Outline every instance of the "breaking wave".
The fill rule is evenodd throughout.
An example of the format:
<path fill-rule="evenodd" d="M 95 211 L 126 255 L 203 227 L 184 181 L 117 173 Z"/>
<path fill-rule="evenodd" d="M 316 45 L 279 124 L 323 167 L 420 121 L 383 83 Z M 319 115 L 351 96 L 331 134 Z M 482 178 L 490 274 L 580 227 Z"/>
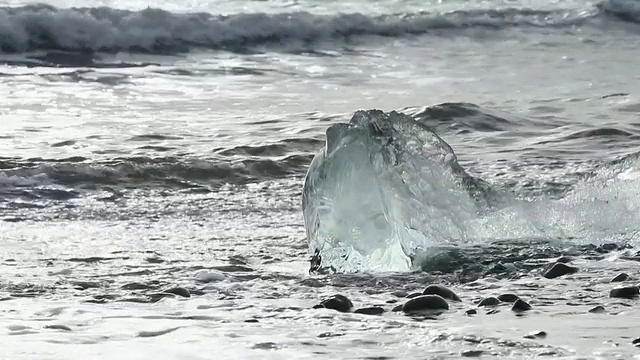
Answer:
<path fill-rule="evenodd" d="M 591 19 L 603 15 L 603 10 L 594 7 L 581 10 L 548 10 L 520 9 L 456 11 L 445 13 L 419 13 L 370 16 L 357 13 L 329 15 L 318 15 L 302 12 L 272 14 L 260 13 L 245 13 L 229 15 L 217 15 L 206 13 L 193 13 L 183 14 L 150 8 L 139 11 L 121 10 L 107 7 L 63 9 L 45 5 L 0 8 L 0 51 L 6 53 L 59 50 L 69 51 L 108 52 L 122 51 L 161 54 L 186 52 L 196 48 L 217 49 L 239 52 L 249 51 L 253 47 L 271 45 L 306 44 L 334 39 L 348 40 L 354 36 L 365 35 L 396 37 L 457 29 L 474 28 L 499 29 L 517 27 L 563 28 L 583 25 Z M 619 13 L 619 7 L 604 6 L 607 12 Z M 630 11 L 631 18 L 638 15 Z"/>
<path fill-rule="evenodd" d="M 311 159 L 311 156 L 290 154 L 276 159 L 245 158 L 238 161 L 206 159 L 191 159 L 168 157 L 134 157 L 114 159 L 105 161 L 94 161 L 81 157 L 62 159 L 0 160 L 0 197 L 28 196 L 39 193 L 43 186 L 60 186 L 74 190 L 69 196 L 81 195 L 76 190 L 92 190 L 98 187 L 122 187 L 189 188 L 213 188 L 226 184 L 241 185 L 249 183 L 285 177 L 302 173 Z M 58 193 L 48 196 L 49 192 L 34 197 L 59 198 Z"/>

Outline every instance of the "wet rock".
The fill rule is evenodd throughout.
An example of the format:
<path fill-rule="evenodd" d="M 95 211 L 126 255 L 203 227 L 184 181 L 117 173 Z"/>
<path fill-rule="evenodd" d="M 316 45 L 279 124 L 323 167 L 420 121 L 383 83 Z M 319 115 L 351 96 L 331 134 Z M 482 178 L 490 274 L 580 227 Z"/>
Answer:
<path fill-rule="evenodd" d="M 481 350 L 468 350 L 467 351 L 463 351 L 460 355 L 464 357 L 479 357 L 485 352 Z"/>
<path fill-rule="evenodd" d="M 192 297 L 191 296 L 190 292 L 186 289 L 181 287 L 175 287 L 164 291 L 164 293 L 174 294 L 183 297 L 188 298 Z"/>
<path fill-rule="evenodd" d="M 519 299 L 514 302 L 514 303 L 511 310 L 514 311 L 520 312 L 523 311 L 527 311 L 533 308 L 526 302 L 520 299 Z"/>
<path fill-rule="evenodd" d="M 406 298 L 413 298 L 424 295 L 421 293 L 412 293 L 407 295 L 406 294 Z"/>
<path fill-rule="evenodd" d="M 402 311 L 404 304 L 400 304 L 402 305 L 398 305 L 394 307 L 391 311 L 394 312 L 398 312 Z"/>
<path fill-rule="evenodd" d="M 477 314 L 477 310 L 473 309 L 470 309 L 465 312 L 467 316 L 468 315 L 473 315 Z"/>
<path fill-rule="evenodd" d="M 352 302 L 346 297 L 342 295 L 338 294 L 328 299 L 323 300 L 319 305 L 314 306 L 314 308 L 325 308 L 335 310 L 341 312 L 349 312 L 352 310 L 353 306 Z"/>
<path fill-rule="evenodd" d="M 145 258 L 145 261 L 149 263 L 156 264 L 162 263 L 166 261 L 165 260 L 159 257 L 147 257 L 149 258 Z"/>
<path fill-rule="evenodd" d="M 478 304 L 479 308 L 481 306 L 496 306 L 500 304 L 502 302 L 497 298 L 493 297 L 489 297 L 481 300 Z"/>
<path fill-rule="evenodd" d="M 486 315 L 490 315 L 495 314 L 500 312 L 501 311 L 497 309 L 493 309 L 488 311 L 487 310 Z"/>
<path fill-rule="evenodd" d="M 629 275 L 625 273 L 621 273 L 617 275 L 610 281 L 613 282 L 621 282 L 625 281 L 629 279 Z"/>
<path fill-rule="evenodd" d="M 433 284 L 428 286 L 423 292 L 422 295 L 438 295 L 445 299 L 447 299 L 460 302 L 461 301 L 460 297 L 448 288 L 442 285 L 437 284 Z"/>
<path fill-rule="evenodd" d="M 380 307 L 368 307 L 366 308 L 362 308 L 355 310 L 355 313 L 370 315 L 380 315 L 384 313 L 384 309 Z"/>
<path fill-rule="evenodd" d="M 399 291 L 395 291 L 391 294 L 393 295 L 400 298 L 403 298 L 408 296 L 408 294 L 407 292 L 402 290 L 397 290 Z"/>
<path fill-rule="evenodd" d="M 248 323 L 257 323 L 260 321 L 256 319 L 248 319 L 243 322 Z"/>
<path fill-rule="evenodd" d="M 637 338 L 633 340 L 632 343 L 632 344 L 636 346 L 640 346 L 640 338 Z"/>
<path fill-rule="evenodd" d="M 398 300 L 396 299 L 389 299 L 391 300 L 387 300 L 385 303 L 389 304 L 393 304 L 398 302 Z"/>
<path fill-rule="evenodd" d="M 589 313 L 601 313 L 605 312 L 605 310 L 604 306 L 600 305 L 598 305 L 588 310 Z"/>
<path fill-rule="evenodd" d="M 513 294 L 501 294 L 496 298 L 502 302 L 506 302 L 511 303 L 516 302 L 519 298 L 517 295 Z"/>
<path fill-rule="evenodd" d="M 402 308 L 402 311 L 406 313 L 410 313 L 433 310 L 448 310 L 449 306 L 445 299 L 438 295 L 424 295 L 413 298 L 405 303 Z"/>
<path fill-rule="evenodd" d="M 608 253 L 614 250 L 616 250 L 618 249 L 618 245 L 614 243 L 606 243 L 599 246 L 595 249 L 594 250 L 599 253 Z"/>
<path fill-rule="evenodd" d="M 178 295 L 172 294 L 174 293 L 161 292 L 159 293 L 151 293 L 146 295 L 150 298 L 150 302 L 152 302 L 154 303 L 159 301 L 165 298 L 174 298 Z"/>
<path fill-rule="evenodd" d="M 556 278 L 564 275 L 576 273 L 578 270 L 577 268 L 569 266 L 563 263 L 558 263 L 556 262 L 547 270 L 543 273 L 543 277 L 550 279 Z"/>
<path fill-rule="evenodd" d="M 524 338 L 529 339 L 534 339 L 545 338 L 547 335 L 547 333 L 543 331 L 537 331 L 539 332 L 534 332 L 524 336 Z"/>
<path fill-rule="evenodd" d="M 613 298 L 626 298 L 628 299 L 637 297 L 640 293 L 640 289 L 636 286 L 626 286 L 628 287 L 623 287 L 615 288 L 610 291 L 610 297 Z"/>
<path fill-rule="evenodd" d="M 73 330 L 69 327 L 65 325 L 45 325 L 44 328 L 49 329 L 60 330 L 67 331 L 71 331 Z"/>

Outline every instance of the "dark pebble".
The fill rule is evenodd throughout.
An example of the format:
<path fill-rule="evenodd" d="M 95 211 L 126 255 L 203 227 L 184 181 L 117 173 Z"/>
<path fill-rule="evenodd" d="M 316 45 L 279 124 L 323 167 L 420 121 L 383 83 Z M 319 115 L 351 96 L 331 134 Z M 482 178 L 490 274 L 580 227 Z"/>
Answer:
<path fill-rule="evenodd" d="M 433 310 L 448 310 L 449 306 L 445 299 L 438 295 L 423 295 L 418 297 L 413 298 L 405 303 L 402 308 L 402 312 L 409 313 L 417 312 Z"/>
<path fill-rule="evenodd" d="M 489 315 L 495 314 L 500 312 L 501 311 L 497 309 L 494 309 L 487 311 L 486 314 Z"/>
<path fill-rule="evenodd" d="M 149 258 L 145 258 L 145 261 L 149 262 L 147 263 L 157 264 L 165 262 L 165 260 L 161 258 L 157 257 L 147 257 Z"/>
<path fill-rule="evenodd" d="M 370 315 L 380 315 L 384 313 L 384 309 L 380 307 L 368 307 L 366 308 L 362 308 L 355 310 L 355 313 Z"/>
<path fill-rule="evenodd" d="M 632 343 L 634 345 L 640 345 L 640 338 L 637 338 L 633 340 Z"/>
<path fill-rule="evenodd" d="M 164 291 L 164 293 L 168 293 L 173 294 L 184 297 L 188 298 L 192 296 L 191 295 L 190 293 L 187 289 L 180 287 L 174 287 L 176 288 L 171 288 L 167 290 Z"/>
<path fill-rule="evenodd" d="M 406 294 L 406 298 L 413 298 L 424 295 L 421 293 L 412 293 L 407 295 Z"/>
<path fill-rule="evenodd" d="M 598 305 L 588 310 L 589 313 L 603 313 L 605 310 L 604 306 L 600 305 Z"/>
<path fill-rule="evenodd" d="M 500 304 L 502 302 L 497 298 L 493 297 L 489 297 L 481 300 L 478 304 L 478 306 L 496 306 Z"/>
<path fill-rule="evenodd" d="M 466 357 L 479 357 L 485 352 L 481 350 L 469 350 L 467 351 L 463 351 L 461 354 L 461 356 Z"/>
<path fill-rule="evenodd" d="M 578 269 L 570 266 L 563 263 L 558 263 L 556 262 L 547 270 L 543 273 L 543 277 L 550 279 L 556 278 L 564 275 L 576 273 Z"/>
<path fill-rule="evenodd" d="M 461 301 L 460 297 L 448 288 L 442 285 L 437 284 L 433 284 L 428 286 L 423 292 L 422 295 L 438 295 L 445 299 L 447 299 L 460 302 Z"/>
<path fill-rule="evenodd" d="M 614 250 L 618 249 L 618 248 L 617 244 L 613 243 L 606 243 L 599 246 L 595 249 L 596 252 L 601 253 L 608 253 Z"/>
<path fill-rule="evenodd" d="M 625 273 L 621 273 L 617 275 L 610 281 L 613 282 L 621 282 L 625 281 L 629 279 L 629 275 Z"/>
<path fill-rule="evenodd" d="M 477 310 L 473 309 L 470 309 L 466 311 L 466 314 L 469 315 L 473 315 L 477 314 Z"/>
<path fill-rule="evenodd" d="M 407 292 L 402 290 L 397 290 L 399 291 L 395 291 L 391 294 L 393 295 L 400 298 L 403 298 L 408 296 L 408 294 Z"/>
<path fill-rule="evenodd" d="M 248 319 L 243 322 L 248 323 L 257 323 L 260 321 L 256 319 Z"/>
<path fill-rule="evenodd" d="M 511 310 L 514 311 L 526 311 L 531 309 L 533 307 L 526 302 L 520 299 L 519 299 L 515 301 Z"/>
<path fill-rule="evenodd" d="M 506 302 L 511 303 L 515 302 L 520 298 L 516 295 L 512 294 L 501 294 L 496 298 L 502 302 Z"/>
<path fill-rule="evenodd" d="M 178 296 L 172 293 L 161 292 L 159 293 L 150 293 L 146 295 L 150 298 L 150 302 L 154 303 L 155 302 L 161 301 L 162 299 L 169 298 L 175 298 Z"/>
<path fill-rule="evenodd" d="M 398 300 L 396 299 L 389 299 L 391 300 L 387 300 L 386 303 L 389 304 L 393 304 L 398 302 Z"/>
<path fill-rule="evenodd" d="M 629 286 L 627 287 L 623 287 L 615 288 L 610 291 L 610 297 L 615 298 L 633 298 L 637 297 L 640 293 L 640 289 L 636 286 Z"/>
<path fill-rule="evenodd" d="M 44 328 L 49 329 L 62 330 L 67 331 L 71 331 L 73 330 L 69 327 L 65 325 L 45 325 Z"/>
<path fill-rule="evenodd" d="M 318 305 L 314 306 L 314 308 L 324 308 L 336 310 L 340 312 L 349 312 L 352 310 L 353 306 L 352 302 L 346 297 L 338 294 L 328 299 L 324 300 Z"/>
<path fill-rule="evenodd" d="M 394 312 L 398 312 L 402 311 L 404 305 L 402 304 L 400 305 L 398 305 L 394 307 L 391 311 Z"/>
<path fill-rule="evenodd" d="M 539 331 L 539 332 L 530 333 L 530 334 L 524 336 L 524 338 L 528 339 L 532 339 L 545 338 L 547 335 L 547 333 L 543 331 Z"/>

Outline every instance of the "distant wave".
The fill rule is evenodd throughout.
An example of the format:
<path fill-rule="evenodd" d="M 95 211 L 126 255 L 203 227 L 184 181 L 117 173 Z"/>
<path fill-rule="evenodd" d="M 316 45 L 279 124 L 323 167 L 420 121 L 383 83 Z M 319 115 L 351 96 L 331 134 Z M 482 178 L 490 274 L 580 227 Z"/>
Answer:
<path fill-rule="evenodd" d="M 371 35 L 393 37 L 451 29 L 480 28 L 499 29 L 513 27 L 566 27 L 580 25 L 603 13 L 596 8 L 581 10 L 550 10 L 518 9 L 457 11 L 446 13 L 420 13 L 373 16 L 358 14 L 316 15 L 304 12 L 272 14 L 258 13 L 247 13 L 224 16 L 205 13 L 178 14 L 151 8 L 139 11 L 120 10 L 106 7 L 61 9 L 46 5 L 32 5 L 20 7 L 0 7 L 0 52 L 16 53 L 45 50 L 114 52 L 123 51 L 159 54 L 186 52 L 196 48 L 219 49 L 241 52 L 253 47 L 274 44 L 307 44 L 324 40 L 345 39 L 360 35 Z"/>
<path fill-rule="evenodd" d="M 62 159 L 0 159 L 0 201 L 3 197 L 13 197 L 58 198 L 62 195 L 73 197 L 83 189 L 94 190 L 98 187 L 146 187 L 195 189 L 203 187 L 212 188 L 225 184 L 239 185 L 289 176 L 302 176 L 311 160 L 311 155 L 297 154 L 288 154 L 277 159 L 259 158 L 249 158 L 233 161 L 226 159 L 194 159 L 170 157 L 132 157 L 120 158 L 104 161 L 94 161 L 81 157 Z M 73 191 L 50 191 L 46 186 L 60 186 L 73 189 Z"/>

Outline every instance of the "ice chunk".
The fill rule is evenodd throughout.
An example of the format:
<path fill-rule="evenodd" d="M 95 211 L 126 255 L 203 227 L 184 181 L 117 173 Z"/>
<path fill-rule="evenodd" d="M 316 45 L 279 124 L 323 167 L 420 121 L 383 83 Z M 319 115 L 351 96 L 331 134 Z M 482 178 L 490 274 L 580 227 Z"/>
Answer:
<path fill-rule="evenodd" d="M 466 173 L 459 164 L 451 147 L 427 127 L 411 117 L 396 112 L 386 113 L 376 110 L 356 112 L 349 124 L 335 124 L 328 128 L 325 147 L 314 157 L 305 180 L 302 202 L 306 231 L 310 249 L 314 256 L 312 268 L 332 268 L 340 272 L 367 271 L 405 271 L 413 268 L 412 260 L 418 253 L 431 246 L 464 243 L 469 236 L 467 223 L 477 217 L 476 194 L 482 193 L 484 184 Z"/>

